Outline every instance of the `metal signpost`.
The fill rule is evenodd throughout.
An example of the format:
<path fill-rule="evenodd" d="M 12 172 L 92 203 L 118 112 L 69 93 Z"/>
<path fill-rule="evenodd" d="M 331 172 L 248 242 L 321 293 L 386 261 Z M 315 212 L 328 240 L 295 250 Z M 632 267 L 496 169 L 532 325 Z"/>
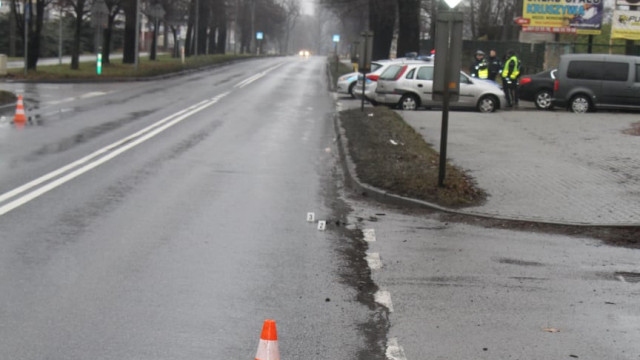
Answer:
<path fill-rule="evenodd" d="M 96 71 L 97 75 L 101 75 L 102 71 L 102 54 L 103 30 L 106 26 L 107 18 L 109 11 L 104 1 L 105 0 L 99 0 L 94 3 L 91 8 L 92 21 L 92 25 L 96 28 L 96 43 L 95 47 L 96 55 Z"/>
<path fill-rule="evenodd" d="M 362 90 L 361 109 L 363 113 L 364 109 L 366 78 L 366 74 L 370 71 L 371 67 L 372 55 L 373 32 L 369 31 L 366 31 L 361 33 L 362 38 L 361 42 L 362 46 L 360 46 L 359 50 L 358 67 L 362 75 Z"/>
<path fill-rule="evenodd" d="M 446 160 L 448 129 L 449 105 L 450 101 L 457 101 L 459 97 L 460 66 L 462 47 L 462 27 L 463 13 L 459 12 L 448 11 L 438 13 L 436 22 L 435 56 L 433 90 L 432 100 L 443 101 L 443 107 L 441 132 L 440 157 L 438 183 L 438 187 L 443 187 L 446 174 Z M 456 0 L 448 0 L 449 7 L 455 7 L 456 3 L 452 6 L 450 2 Z"/>
<path fill-rule="evenodd" d="M 332 38 L 332 40 L 334 44 L 335 63 L 335 67 L 336 76 L 338 73 L 338 65 L 339 61 L 338 50 L 338 44 L 340 41 L 340 35 L 338 34 L 334 34 Z"/>

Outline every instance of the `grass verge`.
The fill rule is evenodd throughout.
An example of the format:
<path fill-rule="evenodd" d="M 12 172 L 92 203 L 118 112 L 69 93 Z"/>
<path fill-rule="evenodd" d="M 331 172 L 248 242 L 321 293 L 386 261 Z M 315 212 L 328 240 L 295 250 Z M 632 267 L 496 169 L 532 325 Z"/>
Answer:
<path fill-rule="evenodd" d="M 462 170 L 447 163 L 445 183 L 445 187 L 438 187 L 439 155 L 423 138 L 396 113 L 385 107 L 366 108 L 363 113 L 358 109 L 347 110 L 340 113 L 342 125 L 345 130 L 348 141 L 349 153 L 355 165 L 358 178 L 365 183 L 398 195 L 419 199 L 447 207 L 456 208 L 478 205 L 486 200 L 486 193 L 475 186 L 474 181 Z"/>
<path fill-rule="evenodd" d="M 29 71 L 25 78 L 23 69 L 11 69 L 6 78 L 19 80 L 38 81 L 50 81 L 83 80 L 95 81 L 128 78 L 141 78 L 159 76 L 187 70 L 200 68 L 241 59 L 253 57 L 252 55 L 233 55 L 207 55 L 187 57 L 183 65 L 180 58 L 174 58 L 169 55 L 159 55 L 156 61 L 141 58 L 137 72 L 133 64 L 123 64 L 119 59 L 103 66 L 101 75 L 96 75 L 96 62 L 84 62 L 79 64 L 79 69 L 71 70 L 69 64 L 42 66 L 38 67 L 36 71 Z"/>

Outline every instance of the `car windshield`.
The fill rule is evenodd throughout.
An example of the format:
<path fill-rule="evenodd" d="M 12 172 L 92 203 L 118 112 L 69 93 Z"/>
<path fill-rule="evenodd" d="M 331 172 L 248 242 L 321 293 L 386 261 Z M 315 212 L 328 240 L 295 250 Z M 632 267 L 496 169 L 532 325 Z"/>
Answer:
<path fill-rule="evenodd" d="M 392 65 L 382 73 L 379 79 L 382 80 L 393 80 L 397 78 L 403 67 L 403 65 Z"/>

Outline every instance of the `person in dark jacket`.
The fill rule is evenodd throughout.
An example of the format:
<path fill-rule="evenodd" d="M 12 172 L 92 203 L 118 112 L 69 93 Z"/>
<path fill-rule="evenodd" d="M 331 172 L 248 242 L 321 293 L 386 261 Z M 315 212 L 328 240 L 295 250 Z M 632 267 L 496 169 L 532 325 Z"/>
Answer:
<path fill-rule="evenodd" d="M 493 49 L 489 52 L 488 65 L 489 72 L 488 79 L 495 81 L 500 72 L 502 68 L 502 64 L 501 60 L 497 57 L 497 52 Z"/>
<path fill-rule="evenodd" d="M 477 50 L 475 54 L 475 58 L 470 68 L 470 75 L 477 78 L 482 79 L 489 79 L 489 66 L 485 58 L 485 53 L 481 50 Z"/>

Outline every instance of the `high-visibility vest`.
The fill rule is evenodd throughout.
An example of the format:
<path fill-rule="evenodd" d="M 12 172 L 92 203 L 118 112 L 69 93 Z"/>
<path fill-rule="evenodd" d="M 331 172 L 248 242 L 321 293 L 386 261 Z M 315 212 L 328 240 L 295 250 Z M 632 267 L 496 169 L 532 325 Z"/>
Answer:
<path fill-rule="evenodd" d="M 514 55 L 507 60 L 504 66 L 501 76 L 504 78 L 510 77 L 513 80 L 515 80 L 519 74 L 519 66 L 517 57 Z M 509 66 L 512 61 L 513 63 L 513 69 L 510 74 L 509 72 Z"/>
<path fill-rule="evenodd" d="M 485 69 L 480 68 L 478 71 L 478 78 L 483 79 L 488 79 L 489 75 L 489 71 L 488 68 L 483 68 Z"/>

